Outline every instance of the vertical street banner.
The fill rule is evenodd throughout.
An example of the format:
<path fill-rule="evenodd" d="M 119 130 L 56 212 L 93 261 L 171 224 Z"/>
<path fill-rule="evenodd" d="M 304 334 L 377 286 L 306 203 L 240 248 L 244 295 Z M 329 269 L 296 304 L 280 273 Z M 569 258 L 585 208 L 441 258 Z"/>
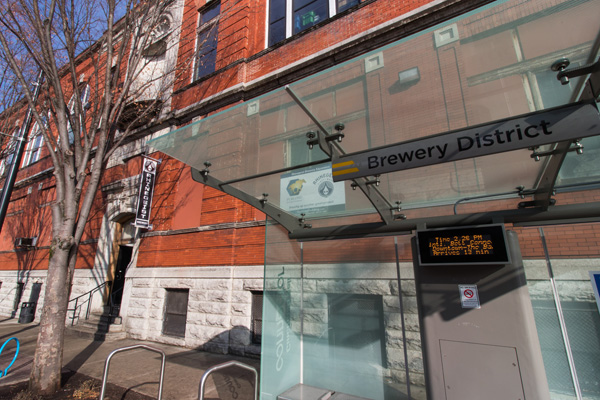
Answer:
<path fill-rule="evenodd" d="M 155 180 L 158 161 L 147 157 L 144 157 L 139 189 L 136 213 L 135 226 L 145 228 L 152 228 L 149 224 L 155 181 Z"/>

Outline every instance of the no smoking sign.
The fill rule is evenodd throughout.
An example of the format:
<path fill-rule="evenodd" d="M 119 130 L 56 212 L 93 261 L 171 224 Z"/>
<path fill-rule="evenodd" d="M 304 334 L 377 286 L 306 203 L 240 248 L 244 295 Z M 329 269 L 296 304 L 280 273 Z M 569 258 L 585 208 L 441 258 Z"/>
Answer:
<path fill-rule="evenodd" d="M 461 301 L 462 308 L 477 308 L 477 309 L 481 308 L 478 294 L 477 285 L 459 285 L 459 289 Z"/>

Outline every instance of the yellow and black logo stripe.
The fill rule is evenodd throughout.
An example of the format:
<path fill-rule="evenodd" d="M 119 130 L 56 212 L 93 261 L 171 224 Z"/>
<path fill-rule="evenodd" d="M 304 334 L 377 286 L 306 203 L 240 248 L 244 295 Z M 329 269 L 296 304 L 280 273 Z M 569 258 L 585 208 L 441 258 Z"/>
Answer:
<path fill-rule="evenodd" d="M 343 175 L 353 173 L 359 172 L 359 170 L 355 165 L 354 161 L 344 161 L 346 162 L 337 163 L 332 165 L 332 173 L 334 177 Z"/>

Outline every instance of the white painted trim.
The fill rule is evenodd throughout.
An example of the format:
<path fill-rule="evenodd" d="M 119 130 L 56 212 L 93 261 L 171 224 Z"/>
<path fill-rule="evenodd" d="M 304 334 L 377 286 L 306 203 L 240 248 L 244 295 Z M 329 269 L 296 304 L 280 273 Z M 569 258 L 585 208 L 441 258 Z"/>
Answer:
<path fill-rule="evenodd" d="M 195 279 L 199 278 L 206 279 L 263 279 L 264 265 L 257 265 L 255 266 L 210 266 L 174 267 L 138 267 L 127 271 L 126 279 L 153 278 L 165 279 L 172 278 L 176 278 Z"/>
<path fill-rule="evenodd" d="M 15 277 L 22 278 L 45 278 L 47 275 L 47 270 L 35 270 L 29 271 L 17 270 L 0 270 L 0 279 L 5 278 L 11 278 Z"/>
<path fill-rule="evenodd" d="M 286 0 L 286 39 L 292 36 L 293 34 L 293 13 L 292 0 Z M 267 33 L 268 35 L 268 30 Z"/>

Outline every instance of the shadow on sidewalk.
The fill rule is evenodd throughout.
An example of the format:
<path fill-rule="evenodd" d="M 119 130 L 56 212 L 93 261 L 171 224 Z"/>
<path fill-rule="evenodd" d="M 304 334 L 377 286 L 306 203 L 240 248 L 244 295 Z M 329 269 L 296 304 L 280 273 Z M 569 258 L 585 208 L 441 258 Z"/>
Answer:
<path fill-rule="evenodd" d="M 0 336 L 0 341 L 17 335 L 24 332 L 38 327 L 38 324 L 36 324 L 32 323 L 28 325 L 19 330 L 6 335 Z M 1 321 L 0 322 L 11 320 L 9 319 Z"/>
<path fill-rule="evenodd" d="M 241 355 L 228 353 L 228 349 L 232 346 L 244 344 L 246 346 L 250 344 L 252 334 L 245 326 L 236 326 L 231 329 L 213 337 L 203 345 L 195 349 L 172 354 L 167 357 L 167 363 L 177 364 L 182 367 L 192 368 L 198 371 L 196 382 L 199 391 L 201 379 L 204 373 L 212 367 L 233 359 L 255 368 L 258 374 L 260 367 L 260 359 L 254 355 L 251 355 L 257 358 L 250 359 Z M 208 376 L 205 386 L 205 400 L 253 400 L 255 389 L 255 377 L 252 372 L 238 366 L 232 366 L 217 370 Z M 258 375 L 256 384 L 258 386 Z"/>
<path fill-rule="evenodd" d="M 103 341 L 95 340 L 91 342 L 79 353 L 70 361 L 63 367 L 68 370 L 73 374 L 81 368 L 85 363 L 96 351 L 102 345 Z"/>

